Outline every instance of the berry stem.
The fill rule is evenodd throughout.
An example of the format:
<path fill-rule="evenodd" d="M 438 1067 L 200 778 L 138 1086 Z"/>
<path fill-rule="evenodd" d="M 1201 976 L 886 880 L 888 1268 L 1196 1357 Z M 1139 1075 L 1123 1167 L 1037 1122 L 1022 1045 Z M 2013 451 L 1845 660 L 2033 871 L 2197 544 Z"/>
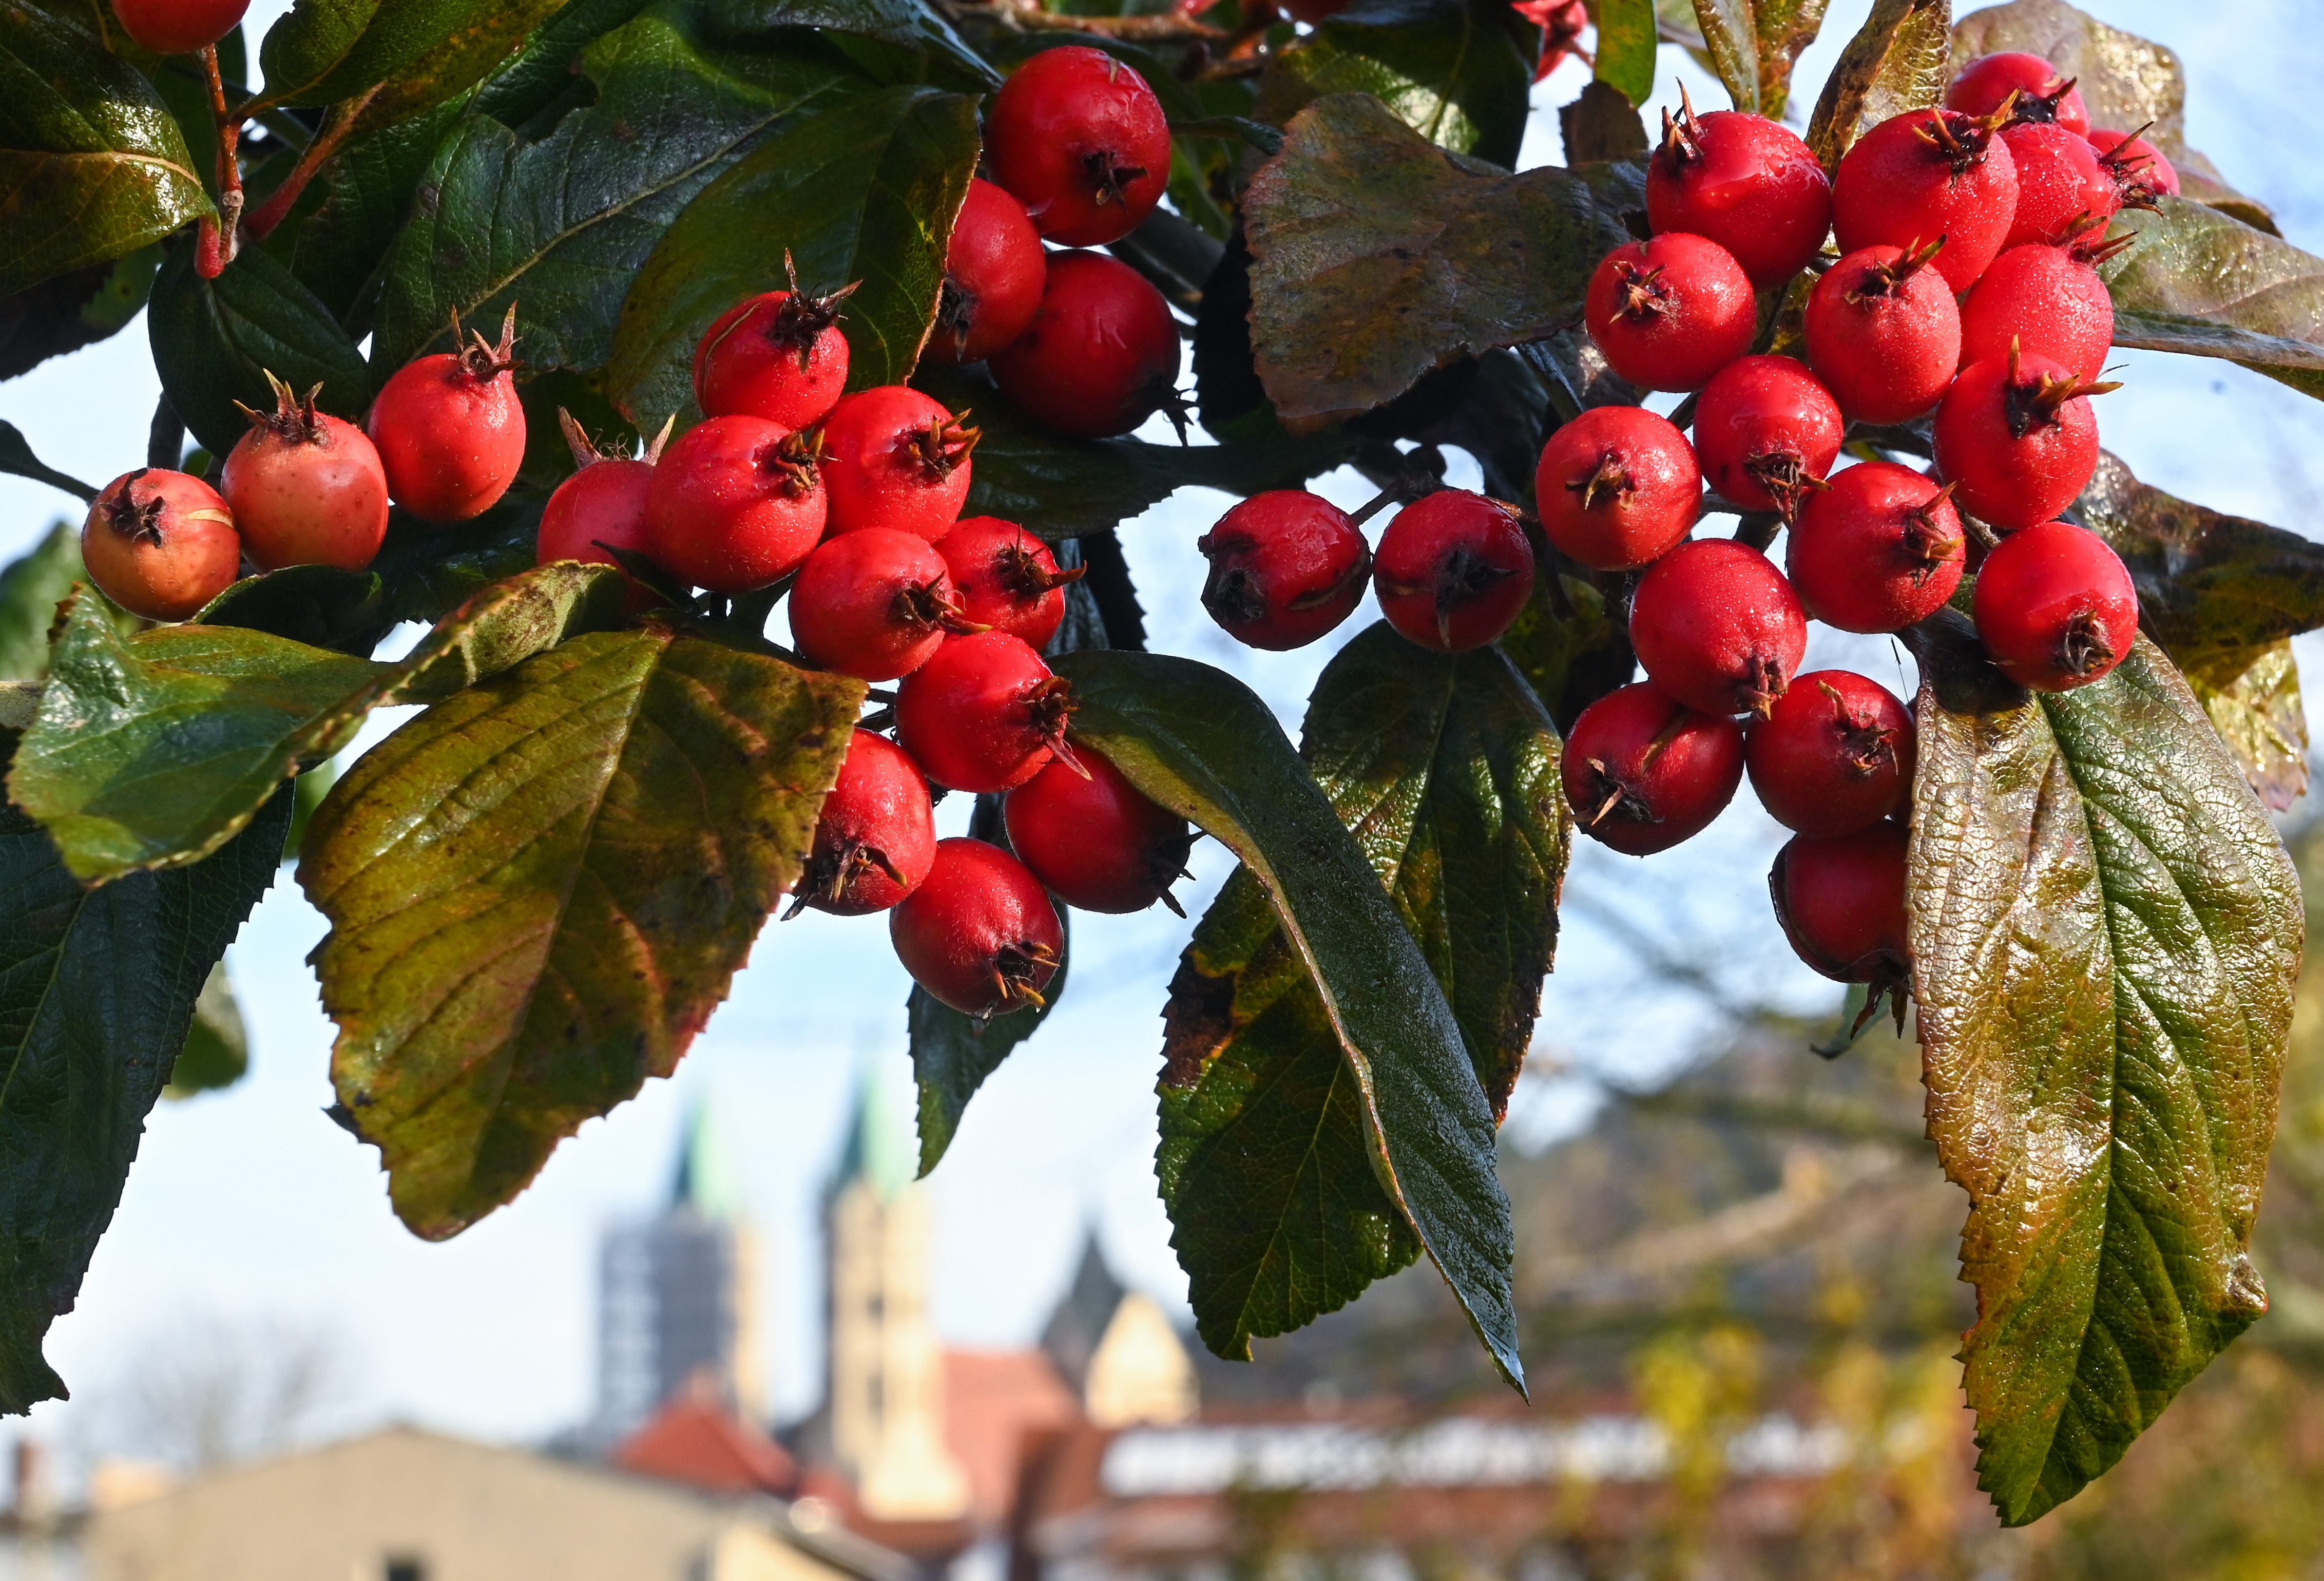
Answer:
<path fill-rule="evenodd" d="M 218 195 L 216 215 L 204 217 L 198 224 L 196 273 L 201 279 L 216 279 L 237 254 L 244 198 L 238 159 L 240 116 L 228 108 L 216 47 L 214 43 L 199 51 L 218 143 L 217 174 Z"/>
<path fill-rule="evenodd" d="M 290 174 L 250 216 L 244 228 L 251 240 L 262 240 L 279 226 L 318 172 L 334 157 L 354 131 L 360 115 L 381 88 L 376 85 L 357 97 L 332 107 L 323 128 L 304 150 Z"/>

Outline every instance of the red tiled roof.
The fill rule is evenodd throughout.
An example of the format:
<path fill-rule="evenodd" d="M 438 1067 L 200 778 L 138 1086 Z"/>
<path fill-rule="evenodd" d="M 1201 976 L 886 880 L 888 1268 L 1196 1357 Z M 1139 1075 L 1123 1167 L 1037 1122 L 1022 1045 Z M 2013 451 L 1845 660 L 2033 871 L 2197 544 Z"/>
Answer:
<path fill-rule="evenodd" d="M 798 1477 L 791 1456 L 757 1428 L 738 1419 L 717 1406 L 681 1396 L 673 1400 L 613 1452 L 613 1462 L 622 1469 L 722 1493 L 789 1493 Z"/>
<path fill-rule="evenodd" d="M 997 1527 L 1006 1521 L 1017 1496 L 1019 1464 L 1028 1436 L 1073 1427 L 1083 1422 L 1082 1405 L 1042 1351 L 951 1351 L 945 1352 L 945 1442 L 967 1475 L 971 1492 L 970 1519 L 982 1526 Z"/>

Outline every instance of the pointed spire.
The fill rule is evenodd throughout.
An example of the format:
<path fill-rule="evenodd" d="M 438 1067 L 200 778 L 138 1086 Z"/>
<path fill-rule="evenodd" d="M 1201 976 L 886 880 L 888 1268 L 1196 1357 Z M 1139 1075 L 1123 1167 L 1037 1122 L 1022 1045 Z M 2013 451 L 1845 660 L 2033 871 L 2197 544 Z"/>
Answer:
<path fill-rule="evenodd" d="M 863 1074 L 847 1144 L 840 1160 L 835 1189 L 842 1189 L 860 1180 L 870 1185 L 882 1199 L 893 1200 L 917 1176 L 917 1149 L 887 1060 L 874 1059 Z"/>
<path fill-rule="evenodd" d="M 703 1217 L 720 1222 L 733 1222 L 747 1216 L 744 1194 L 732 1160 L 723 1143 L 723 1134 L 715 1123 L 712 1106 L 706 1096 L 697 1096 L 688 1114 L 671 1196 L 672 1211 L 690 1207 Z"/>

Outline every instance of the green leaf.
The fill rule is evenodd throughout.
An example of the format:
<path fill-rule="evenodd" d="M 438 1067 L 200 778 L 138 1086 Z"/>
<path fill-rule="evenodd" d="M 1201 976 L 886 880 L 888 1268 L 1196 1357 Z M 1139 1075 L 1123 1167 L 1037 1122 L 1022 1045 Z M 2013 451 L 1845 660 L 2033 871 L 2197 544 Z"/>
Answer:
<path fill-rule="evenodd" d="M 0 571 L 0 680 L 35 681 L 45 679 L 49 664 L 49 635 L 60 605 L 84 574 L 78 528 L 60 520 L 39 542 Z"/>
<path fill-rule="evenodd" d="M 734 33 L 812 28 L 844 42 L 852 35 L 878 41 L 939 59 L 953 73 L 980 89 L 999 88 L 1001 75 L 966 43 L 936 10 L 920 0 L 702 0 L 706 15 L 722 31 Z"/>
<path fill-rule="evenodd" d="M 300 392 L 320 384 L 320 408 L 350 420 L 359 419 L 371 396 L 369 374 L 361 355 L 327 306 L 263 248 L 248 247 L 216 280 L 201 280 L 193 268 L 195 248 L 180 245 L 168 256 L 155 282 L 147 321 L 154 362 L 172 406 L 198 441 L 217 455 L 225 455 L 250 427 L 237 402 L 269 411 L 274 399 L 263 375 L 269 369 Z"/>
<path fill-rule="evenodd" d="M 2278 811 L 2288 808 L 2306 785 L 2306 725 L 2288 638 L 2324 624 L 2324 545 L 2264 523 L 2217 513 L 2143 484 L 2113 455 L 2102 452 L 2092 479 L 2070 512 L 2121 554 L 2139 592 L 2142 628 L 2170 652 L 2264 800 Z"/>
<path fill-rule="evenodd" d="M 1757 32 L 1753 14 L 1753 0 L 1693 0 L 1696 21 L 1716 74 L 1727 89 L 1735 108 L 1748 114 L 1760 113 L 1759 88 L 1762 69 L 1758 53 Z"/>
<path fill-rule="evenodd" d="M 456 97 L 434 108 L 351 139 L 330 162 L 324 180 L 328 188 L 322 202 L 296 224 L 291 271 L 354 336 L 370 331 L 375 319 L 378 291 L 390 247 L 410 214 L 415 195 L 442 142 L 473 101 Z"/>
<path fill-rule="evenodd" d="M 1532 61 L 1518 47 L 1508 6 L 1494 0 L 1360 0 L 1322 21 L 1306 38 L 1270 57 L 1254 113 L 1263 121 L 1282 125 L 1305 106 L 1330 93 L 1367 93 L 1379 98 L 1398 120 L 1434 143 L 1506 168 L 1516 164 L 1527 116 Z"/>
<path fill-rule="evenodd" d="M 42 1340 L 53 1318 L 70 1310 L 91 1255 L 117 1203 L 147 1116 L 185 1042 L 196 996 L 244 919 L 274 878 L 290 810 L 286 792 L 210 861 L 170 873 L 139 874 L 98 889 L 83 888 L 62 865 L 47 834 L 15 808 L 0 805 L 0 1024 L 6 1026 L 5 1077 L 0 1086 L 0 1410 L 21 1413 L 41 1400 L 64 1397 L 64 1384 L 42 1356 Z"/>
<path fill-rule="evenodd" d="M 1010 409 L 981 372 L 930 368 L 914 382 L 955 411 L 970 411 L 982 434 L 974 453 L 967 512 L 1014 521 L 1052 542 L 1114 527 L 1185 486 L 1203 486 L 1244 496 L 1271 488 L 1294 487 L 1342 463 L 1353 449 L 1353 440 L 1336 430 L 1300 438 L 1240 440 L 1211 445 L 1166 445 L 1127 439 L 1085 441 L 1055 437 Z"/>
<path fill-rule="evenodd" d="M 1828 77 L 1810 121 L 1806 141 L 1829 171 L 1835 171 L 1842 156 L 1864 131 L 1901 113 L 1941 103 L 1951 77 L 1949 0 L 1877 0 Z"/>
<path fill-rule="evenodd" d="M 1752 0 L 1757 62 L 1759 114 L 1781 121 L 1788 104 L 1791 79 L 1799 56 L 1819 35 L 1829 0 Z"/>
<path fill-rule="evenodd" d="M 356 762 L 311 820 L 299 879 L 333 928 L 316 955 L 326 1008 L 338 1023 L 333 1080 L 362 1137 L 381 1148 L 395 1211 L 417 1234 L 449 1237 L 521 1191 L 561 1138 L 637 1092 L 647 1075 L 668 1075 L 727 989 L 771 906 L 799 874 L 823 795 L 835 778 L 864 689 L 863 684 L 655 629 L 585 635 L 439 702 Z"/>
<path fill-rule="evenodd" d="M 568 0 L 532 32 L 514 56 L 480 85 L 470 104 L 476 113 L 488 115 L 521 132 L 536 118 L 590 102 L 595 91 L 586 77 L 582 60 L 589 45 L 629 23 L 651 4 L 653 0 Z"/>
<path fill-rule="evenodd" d="M 152 243 L 213 209 L 173 119 L 150 82 L 83 32 L 40 10 L 14 5 L 0 32 L 0 297 L 51 276 L 108 262 Z"/>
<path fill-rule="evenodd" d="M 179 1099 L 235 1085 L 248 1071 L 248 1034 L 223 959 L 212 967 L 197 997 L 185 1040 L 170 1070 L 162 1096 Z"/>
<path fill-rule="evenodd" d="M 2128 132 L 2152 122 L 2146 137 L 2178 170 L 2186 199 L 2217 207 L 2272 234 L 2278 227 L 2264 206 L 2227 187 L 2210 160 L 2184 144 L 2185 79 L 2179 59 L 2169 48 L 2107 24 L 2062 0 L 2013 0 L 2006 4 L 1972 11 L 1954 28 L 1949 75 L 1979 54 L 2023 51 L 2048 59 L 2063 77 L 2073 78 L 2096 125 Z"/>
<path fill-rule="evenodd" d="M 621 618 L 623 580 L 613 569 L 561 561 L 490 589 L 446 619 L 401 661 L 383 665 L 241 627 L 189 624 L 157 627 L 124 640 L 114 630 L 96 598 L 78 598 L 68 612 L 37 717 L 18 748 L 9 786 L 13 800 L 49 830 L 76 876 L 99 883 L 135 869 L 198 862 L 235 834 L 287 780 L 351 743 L 373 707 L 431 699 L 505 669 L 579 631 L 601 629 Z"/>
<path fill-rule="evenodd" d="M 1173 982 L 1167 1008 L 1157 1173 L 1200 1336 L 1216 1355 L 1249 1361 L 1251 1339 L 1291 1332 L 1355 1299 L 1370 1283 L 1410 1265 L 1424 1248 L 1375 1171 L 1365 1096 L 1306 966 L 1286 939 L 1261 883 L 1240 867 L 1197 927 Z"/>
<path fill-rule="evenodd" d="M 1628 238 L 1619 213 L 1643 205 L 1643 167 L 1627 163 L 1536 169 L 1509 177 L 1482 174 L 1428 143 L 1369 97 L 1342 93 L 1316 100 L 1292 120 L 1284 151 L 1259 169 L 1246 195 L 1244 217 L 1252 256 L 1250 328 L 1256 367 L 1281 418 L 1297 429 L 1375 408 L 1458 357 L 1544 337 L 1580 309 L 1590 273 L 1606 252 Z"/>
<path fill-rule="evenodd" d="M 537 564 L 538 527 L 547 495 L 526 490 L 521 481 L 497 504 L 479 516 L 451 529 L 421 521 L 399 509 L 392 510 L 387 535 L 370 569 L 382 579 L 380 616 L 392 623 L 410 621 L 434 622 L 491 586 L 528 570 Z"/>
<path fill-rule="evenodd" d="M 1910 877 L 1911 940 L 1932 1134 L 1946 1170 L 1971 1197 L 1961 1258 L 1979 1313 L 1962 1350 L 1979 1447 L 1978 1478 L 2006 1524 L 2032 1521 L 2105 1471 L 2218 1352 L 2266 1309 L 2263 1285 L 2246 1253 L 2265 1172 L 2303 935 L 2299 882 L 2281 842 L 2195 698 L 2159 651 L 2143 640 L 2109 676 L 2080 690 L 2030 698 L 1999 680 L 1957 615 L 1925 644 Z"/>
<path fill-rule="evenodd" d="M 1179 812 L 1232 850 L 1266 889 L 1288 941 L 1314 984 L 1360 1101 L 1374 1170 L 1452 1288 L 1506 1379 L 1522 1388 L 1512 1298 L 1512 1231 L 1508 1201 L 1494 1173 L 1494 1123 L 1450 1006 L 1372 870 L 1260 700 L 1239 681 L 1203 664 L 1168 655 L 1102 652 L 1060 656 L 1056 669 L 1073 681 L 1079 707 L 1074 728 L 1148 795 Z"/>
<path fill-rule="evenodd" d="M 51 356 L 62 356 L 110 337 L 126 326 L 144 306 L 161 254 L 158 245 L 142 248 L 115 260 L 54 275 L 12 296 L 0 297 L 0 380 L 15 377 Z"/>
<path fill-rule="evenodd" d="M 1653 0 L 1599 0 L 1596 17 L 1597 37 L 1594 79 L 1618 90 L 1632 107 L 1642 106 L 1652 95 L 1656 60 L 1658 32 Z"/>
<path fill-rule="evenodd" d="M 671 411 L 693 410 L 690 368 L 694 347 L 712 321 L 741 298 L 783 284 L 783 254 L 788 249 L 807 288 L 825 291 L 859 280 L 840 323 L 849 343 L 851 388 L 899 383 L 909 375 L 935 319 L 952 222 L 965 197 L 981 148 L 973 98 L 905 86 L 866 94 L 792 125 L 763 143 L 704 191 L 660 239 L 623 302 L 606 382 L 617 406 L 641 426 Z"/>
<path fill-rule="evenodd" d="M 245 578 L 232 585 L 193 617 L 196 624 L 245 627 L 309 645 L 366 658 L 396 623 L 385 614 L 383 583 L 377 573 L 322 565 L 297 565 Z"/>
<path fill-rule="evenodd" d="M 444 140 L 420 184 L 412 216 L 385 262 L 374 362 L 390 368 L 429 348 L 449 345 L 451 313 L 494 322 L 512 300 L 520 308 L 521 353 L 529 367 L 599 368 L 609 357 L 623 296 L 691 199 L 776 123 L 840 93 L 848 80 L 839 69 L 806 52 L 760 52 L 706 44 L 686 12 L 666 7 L 648 12 L 587 48 L 580 64 L 599 89 L 595 104 L 568 115 L 550 135 L 531 143 L 486 114 L 468 116 Z"/>
<path fill-rule="evenodd" d="M 2138 243 L 2102 266 L 2101 274 L 2115 297 L 2116 345 L 2223 357 L 2237 362 L 2313 396 L 2324 397 L 2324 260 L 2215 208 L 2163 195 L 2159 213 L 2128 212 L 2122 222 L 2138 233 Z"/>
<path fill-rule="evenodd" d="M 22 433 L 13 423 L 0 421 L 0 473 L 28 477 L 73 495 L 85 502 L 93 500 L 98 491 L 95 486 L 51 467 L 39 460 Z"/>
<path fill-rule="evenodd" d="M 1625 621 L 1598 587 L 1578 576 L 1561 574 L 1554 589 L 1548 576 L 1538 576 L 1528 603 L 1498 643 L 1543 703 L 1561 732 L 1567 729 L 1591 701 L 1630 681 L 1637 667 Z"/>
<path fill-rule="evenodd" d="M 365 125 L 380 125 L 441 102 L 469 88 L 503 61 L 530 31 L 557 10 L 563 0 L 300 0 L 268 30 L 259 55 L 266 88 L 256 103 L 266 106 L 335 104 L 378 89 L 363 112 Z"/>

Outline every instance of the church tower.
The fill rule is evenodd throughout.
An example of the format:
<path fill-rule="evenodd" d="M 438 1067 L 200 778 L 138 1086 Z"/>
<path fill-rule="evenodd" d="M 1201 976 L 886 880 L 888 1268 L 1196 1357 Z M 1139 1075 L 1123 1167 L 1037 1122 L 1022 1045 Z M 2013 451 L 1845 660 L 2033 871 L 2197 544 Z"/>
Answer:
<path fill-rule="evenodd" d="M 927 1308 L 930 1253 L 930 1206 L 925 1188 L 914 1178 L 915 1151 L 897 1096 L 877 1065 L 862 1090 L 849 1142 L 825 1204 L 829 1305 L 826 1410 L 832 1456 L 853 1484 L 864 1513 L 882 1521 L 945 1521 L 967 1511 L 970 1492 L 964 1473 L 944 1442 L 944 1358 Z"/>

